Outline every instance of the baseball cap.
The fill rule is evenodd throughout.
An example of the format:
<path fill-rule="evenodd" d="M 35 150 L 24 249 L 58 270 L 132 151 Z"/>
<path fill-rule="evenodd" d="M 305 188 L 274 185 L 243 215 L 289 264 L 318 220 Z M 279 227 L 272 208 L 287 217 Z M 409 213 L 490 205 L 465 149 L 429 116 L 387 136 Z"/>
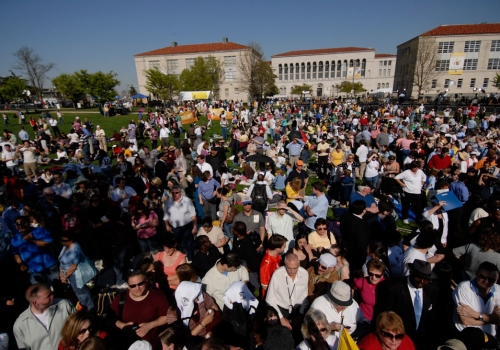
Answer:
<path fill-rule="evenodd" d="M 251 204 L 252 202 L 252 198 L 249 196 L 244 196 L 242 200 L 242 203 L 243 205 L 247 204 Z"/>
<path fill-rule="evenodd" d="M 305 165 L 303 164 L 305 163 L 301 160 L 298 160 L 296 163 L 296 165 L 301 166 Z"/>
<path fill-rule="evenodd" d="M 330 253 L 325 253 L 320 256 L 318 261 L 319 261 L 320 264 L 328 268 L 333 267 L 335 267 L 337 264 L 337 259 Z"/>

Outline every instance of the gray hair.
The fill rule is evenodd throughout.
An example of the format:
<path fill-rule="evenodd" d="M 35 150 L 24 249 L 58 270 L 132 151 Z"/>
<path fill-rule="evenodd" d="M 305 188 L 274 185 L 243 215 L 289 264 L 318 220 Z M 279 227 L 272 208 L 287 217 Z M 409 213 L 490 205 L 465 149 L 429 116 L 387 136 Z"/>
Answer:
<path fill-rule="evenodd" d="M 305 339 L 310 339 L 310 330 L 317 329 L 317 324 L 321 324 L 326 328 L 325 339 L 329 336 L 331 332 L 331 328 L 329 323 L 325 315 L 322 311 L 315 309 L 310 309 L 306 314 L 301 329 L 302 334 Z"/>
<path fill-rule="evenodd" d="M 357 186 L 358 190 L 358 191 L 362 192 L 366 187 L 369 187 L 361 184 Z"/>

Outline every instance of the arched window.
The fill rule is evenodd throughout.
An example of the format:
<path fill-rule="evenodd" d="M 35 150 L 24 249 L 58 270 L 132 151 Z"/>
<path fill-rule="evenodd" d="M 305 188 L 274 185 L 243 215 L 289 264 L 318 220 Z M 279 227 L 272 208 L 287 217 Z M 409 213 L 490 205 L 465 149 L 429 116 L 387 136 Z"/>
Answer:
<path fill-rule="evenodd" d="M 351 59 L 349 62 L 349 67 L 353 67 L 354 61 Z"/>
<path fill-rule="evenodd" d="M 315 62 L 313 62 L 313 71 L 312 78 L 315 79 L 316 79 L 317 73 L 316 75 L 317 71 L 317 63 Z"/>
<path fill-rule="evenodd" d="M 311 65 L 309 61 L 307 64 L 307 79 L 311 79 Z"/>
<path fill-rule="evenodd" d="M 335 77 L 335 69 L 336 65 L 334 60 L 333 62 L 332 60 L 330 68 L 331 70 L 331 78 L 334 79 Z"/>
<path fill-rule="evenodd" d="M 288 80 L 288 64 L 284 64 L 284 80 Z"/>
<path fill-rule="evenodd" d="M 279 66 L 278 73 L 279 71 L 278 78 L 280 80 L 282 80 L 282 76 L 283 70 L 282 64 L 279 64 Z"/>
<path fill-rule="evenodd" d="M 377 85 L 377 89 L 380 89 L 381 88 L 381 84 L 379 82 Z"/>
<path fill-rule="evenodd" d="M 299 63 L 296 63 L 295 66 L 295 80 L 299 80 Z"/>
<path fill-rule="evenodd" d="M 323 63 L 321 60 L 318 64 L 318 78 L 321 79 L 323 78 Z"/>
<path fill-rule="evenodd" d="M 362 60 L 361 69 L 361 76 L 364 77 L 365 77 L 366 63 L 366 59 L 364 59 Z"/>
<path fill-rule="evenodd" d="M 286 87 L 283 87 L 282 95 L 286 96 Z"/>
<path fill-rule="evenodd" d="M 289 67 L 290 67 L 290 80 L 293 80 L 294 78 L 294 66 L 292 62 Z"/>
<path fill-rule="evenodd" d="M 305 78 L 305 63 L 301 63 L 301 79 L 304 80 Z"/>
<path fill-rule="evenodd" d="M 389 83 L 386 83 L 386 88 L 389 89 Z"/>
<path fill-rule="evenodd" d="M 346 78 L 347 76 L 347 67 L 348 63 L 347 60 L 344 60 L 342 64 L 342 78 Z M 351 61 L 352 63 L 352 60 Z"/>
<path fill-rule="evenodd" d="M 341 66 L 342 64 L 340 60 L 338 60 L 337 65 L 337 78 L 340 78 L 341 76 Z"/>
<path fill-rule="evenodd" d="M 325 74 L 325 79 L 328 79 L 329 77 L 329 61 L 326 61 L 325 64 L 325 70 L 324 68 Z"/>
<path fill-rule="evenodd" d="M 360 60 L 358 59 L 357 58 L 355 67 L 360 67 Z"/>

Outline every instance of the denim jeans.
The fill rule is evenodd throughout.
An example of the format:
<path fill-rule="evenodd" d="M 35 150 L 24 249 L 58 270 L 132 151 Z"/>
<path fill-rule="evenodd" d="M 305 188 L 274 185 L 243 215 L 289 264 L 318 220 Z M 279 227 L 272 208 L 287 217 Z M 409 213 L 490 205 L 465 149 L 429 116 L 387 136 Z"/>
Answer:
<path fill-rule="evenodd" d="M 40 272 L 30 272 L 30 283 L 32 284 L 41 283 L 45 283 L 50 286 L 54 285 L 53 284 L 53 280 L 58 280 L 59 278 L 59 270 L 57 266 L 57 264 L 54 265 Z"/>
<path fill-rule="evenodd" d="M 374 189 L 378 188 L 377 187 L 377 184 L 379 176 L 377 175 L 378 176 L 370 177 L 365 177 L 365 180 L 370 183 L 371 183 Z"/>
<path fill-rule="evenodd" d="M 77 287 L 75 274 L 73 273 L 69 278 L 69 282 L 81 305 L 85 306 L 89 310 L 93 309 L 94 308 L 94 304 L 92 298 L 91 292 L 87 286 L 85 285 L 81 288 Z"/>
<path fill-rule="evenodd" d="M 189 261 L 192 261 L 194 256 L 194 236 L 192 233 L 193 226 L 193 222 L 191 222 L 186 225 L 172 229 L 174 236 L 181 244 L 178 247 L 179 250 L 186 254 Z"/>
<path fill-rule="evenodd" d="M 140 248 L 142 253 L 146 253 L 150 251 L 156 250 L 158 247 L 156 240 L 157 236 L 155 233 L 155 235 L 148 238 L 137 238 L 138 242 Z"/>
<path fill-rule="evenodd" d="M 227 138 L 227 127 L 222 127 L 222 136 L 225 141 Z"/>

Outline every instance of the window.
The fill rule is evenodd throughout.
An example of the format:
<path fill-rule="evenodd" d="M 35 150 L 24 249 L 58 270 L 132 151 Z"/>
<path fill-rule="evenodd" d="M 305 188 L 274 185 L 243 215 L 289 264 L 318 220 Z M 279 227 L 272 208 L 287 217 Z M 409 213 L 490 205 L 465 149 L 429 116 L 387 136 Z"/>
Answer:
<path fill-rule="evenodd" d="M 284 80 L 288 80 L 288 64 L 284 64 Z"/>
<path fill-rule="evenodd" d="M 379 66 L 383 66 L 383 61 L 379 61 Z"/>
<path fill-rule="evenodd" d="M 388 61 L 386 59 L 384 62 L 384 66 L 387 66 L 388 65 Z"/>
<path fill-rule="evenodd" d="M 281 80 L 283 79 L 282 73 L 283 75 L 283 69 L 282 64 L 279 64 L 278 69 L 278 79 Z"/>
<path fill-rule="evenodd" d="M 313 73 L 312 78 L 315 79 L 316 79 L 317 75 L 317 63 L 315 62 L 313 62 Z"/>
<path fill-rule="evenodd" d="M 492 52 L 496 52 L 500 51 L 500 40 L 492 40 L 491 48 L 490 51 Z"/>
<path fill-rule="evenodd" d="M 178 73 L 178 60 L 176 59 L 172 59 L 174 60 L 167 60 L 167 71 L 174 74 Z"/>
<path fill-rule="evenodd" d="M 186 65 L 186 69 L 190 69 L 193 65 L 194 67 L 195 59 L 196 58 L 190 58 L 185 60 Z"/>
<path fill-rule="evenodd" d="M 431 83 L 431 89 L 435 89 L 437 85 L 437 79 L 433 79 Z"/>
<path fill-rule="evenodd" d="M 379 82 L 377 85 L 377 89 L 380 89 L 381 88 L 381 84 Z"/>
<path fill-rule="evenodd" d="M 290 69 L 290 80 L 293 80 L 294 78 L 294 65 L 292 64 L 289 65 Z"/>
<path fill-rule="evenodd" d="M 225 81 L 237 81 L 236 70 L 226 70 L 224 73 L 225 77 Z"/>
<path fill-rule="evenodd" d="M 323 78 L 323 63 L 321 60 L 318 65 L 318 78 L 321 79 Z"/>
<path fill-rule="evenodd" d="M 464 52 L 479 52 L 480 50 L 481 41 L 466 41 L 465 43 Z"/>
<path fill-rule="evenodd" d="M 392 65 L 392 61 L 388 61 L 388 65 L 391 66 Z"/>
<path fill-rule="evenodd" d="M 303 79 L 304 81 L 305 77 L 305 65 L 303 62 L 301 65 L 301 79 Z"/>
<path fill-rule="evenodd" d="M 488 60 L 488 64 L 487 69 L 490 70 L 496 70 L 500 69 L 500 58 L 492 58 Z"/>
<path fill-rule="evenodd" d="M 444 88 L 448 88 L 449 86 L 450 79 L 445 79 L 444 86 Z"/>
<path fill-rule="evenodd" d="M 489 78 L 484 78 L 483 83 L 483 88 L 487 88 L 489 83 Z"/>
<path fill-rule="evenodd" d="M 337 62 L 337 78 L 340 78 L 341 76 L 341 62 L 339 59 Z"/>
<path fill-rule="evenodd" d="M 387 88 L 389 88 L 389 83 L 386 83 L 385 86 Z"/>
<path fill-rule="evenodd" d="M 346 78 L 347 76 L 347 60 L 344 60 L 342 64 L 342 78 Z"/>
<path fill-rule="evenodd" d="M 388 69 L 387 72 L 387 76 L 391 76 L 391 69 Z"/>
<path fill-rule="evenodd" d="M 236 66 L 236 56 L 224 56 L 224 66 Z"/>
<path fill-rule="evenodd" d="M 438 47 L 438 53 L 452 53 L 454 48 L 454 42 L 439 42 Z"/>
<path fill-rule="evenodd" d="M 463 83 L 463 79 L 458 79 L 457 82 L 457 88 L 461 88 Z"/>
<path fill-rule="evenodd" d="M 149 61 L 149 66 L 150 70 L 152 68 L 159 68 L 160 66 L 160 61 L 158 60 L 154 60 L 156 61 Z"/>
<path fill-rule="evenodd" d="M 449 69 L 449 64 L 450 60 L 436 60 L 436 64 L 435 71 L 448 71 Z"/>
<path fill-rule="evenodd" d="M 298 80 L 299 80 L 299 65 L 297 62 L 295 65 L 295 79 Z"/>
<path fill-rule="evenodd" d="M 236 88 L 234 89 L 235 95 L 239 95 L 239 88 Z"/>
<path fill-rule="evenodd" d="M 379 69 L 379 73 L 378 76 L 381 77 L 382 75 L 382 69 Z"/>
<path fill-rule="evenodd" d="M 311 79 L 311 65 L 308 61 L 307 66 L 307 79 Z"/>
<path fill-rule="evenodd" d="M 383 69 L 383 75 L 385 78 L 386 74 L 386 69 Z"/>
<path fill-rule="evenodd" d="M 366 63 L 366 59 L 364 59 L 362 60 L 361 69 L 361 76 L 364 77 L 365 77 Z"/>
<path fill-rule="evenodd" d="M 229 95 L 229 88 L 225 88 L 225 96 L 228 97 Z"/>
<path fill-rule="evenodd" d="M 478 59 L 465 59 L 463 69 L 466 70 L 477 70 L 477 67 Z"/>
<path fill-rule="evenodd" d="M 324 68 L 325 73 L 325 77 L 326 79 L 329 78 L 329 63 L 327 60 L 325 63 L 325 70 Z"/>
<path fill-rule="evenodd" d="M 476 79 L 477 78 L 471 78 L 470 85 L 471 88 L 474 88 L 475 87 Z"/>
<path fill-rule="evenodd" d="M 352 59 L 349 61 L 349 67 L 353 67 L 354 63 Z"/>

